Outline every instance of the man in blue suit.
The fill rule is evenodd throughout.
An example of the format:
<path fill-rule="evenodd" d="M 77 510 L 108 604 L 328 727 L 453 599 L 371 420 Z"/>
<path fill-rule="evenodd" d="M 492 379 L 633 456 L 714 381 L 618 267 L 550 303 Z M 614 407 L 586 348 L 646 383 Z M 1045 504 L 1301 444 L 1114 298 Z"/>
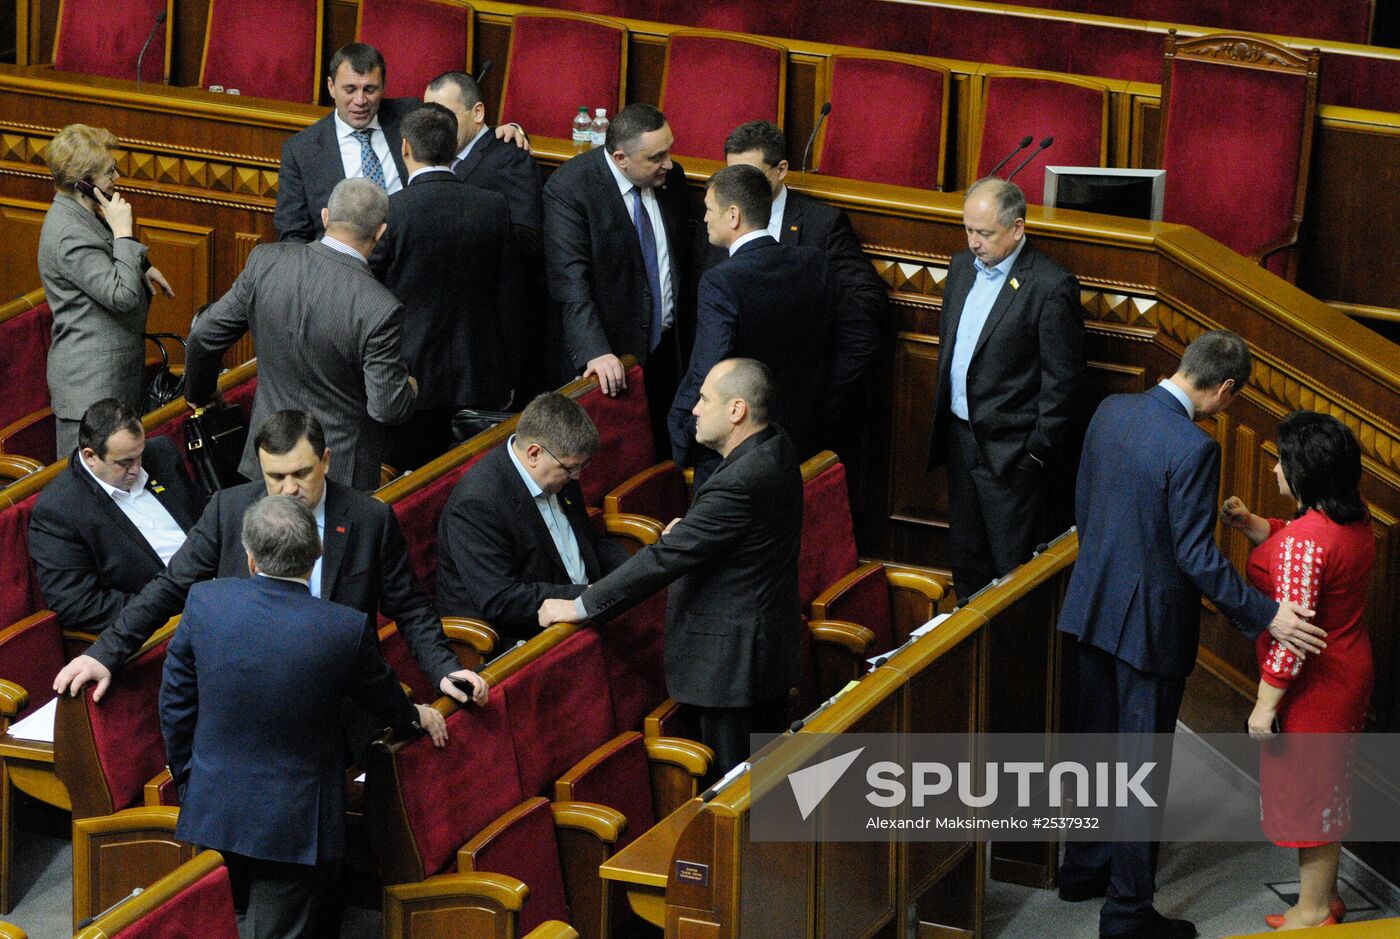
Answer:
<path fill-rule="evenodd" d="M 160 697 L 160 711 L 169 767 L 182 799 L 176 834 L 178 839 L 223 852 L 229 868 L 241 936 L 306 937 L 317 931 L 323 895 L 344 849 L 344 735 L 338 728 L 343 697 L 351 696 L 400 733 L 426 727 L 439 747 L 447 740 L 442 714 L 410 702 L 379 653 L 363 612 L 311 596 L 307 582 L 322 548 L 312 512 L 293 496 L 270 496 L 253 504 L 243 518 L 242 537 L 252 577 L 217 579 L 191 587 L 183 616 L 168 648 Z"/>
<path fill-rule="evenodd" d="M 809 456 L 817 435 L 820 404 L 831 384 L 833 310 L 826 291 L 827 267 L 825 255 L 815 247 L 778 243 L 767 230 L 772 204 L 770 184 L 763 172 L 749 165 L 735 165 L 717 171 L 707 184 L 705 221 L 710 244 L 726 250 L 728 257 L 704 273 L 699 285 L 696 336 L 687 371 L 673 399 L 667 423 L 673 458 L 681 466 L 695 466 L 697 488 L 720 462 L 717 453 L 696 443 L 694 409 L 703 381 L 715 365 L 726 358 L 753 358 L 770 369 L 777 394 L 775 421 L 789 433 L 799 460 Z"/>
<path fill-rule="evenodd" d="M 1227 409 L 1248 380 L 1253 360 L 1243 338 L 1221 329 L 1202 334 L 1188 346 L 1175 374 L 1143 394 L 1110 396 L 1098 408 L 1088 430 L 1079 467 L 1076 501 L 1079 553 L 1059 621 L 1059 630 L 1078 638 L 1079 733 L 1172 734 L 1186 680 L 1195 663 L 1202 593 L 1251 640 L 1264 630 L 1303 652 L 1321 650 L 1324 631 L 1303 619 L 1314 611 L 1269 599 L 1247 585 L 1220 552 L 1214 540 L 1219 479 L 1220 445 L 1192 422 Z M 1107 896 L 1100 915 L 1100 935 L 1136 939 L 1189 939 L 1197 934 L 1190 921 L 1165 918 L 1152 907 L 1157 850 L 1152 842 L 1073 842 L 1068 842 L 1059 878 L 1061 899 L 1075 901 Z M 1165 794 L 1165 771 L 1157 782 Z"/>

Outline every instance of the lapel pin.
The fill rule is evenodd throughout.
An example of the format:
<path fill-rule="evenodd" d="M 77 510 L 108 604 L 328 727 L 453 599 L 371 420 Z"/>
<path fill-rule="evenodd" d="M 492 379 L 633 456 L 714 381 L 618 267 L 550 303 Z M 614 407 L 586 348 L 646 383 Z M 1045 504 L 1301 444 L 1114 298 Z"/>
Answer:
<path fill-rule="evenodd" d="M 340 534 L 345 534 L 346 530 L 345 526 L 337 525 L 335 531 Z"/>
<path fill-rule="evenodd" d="M 1014 290 L 1019 290 L 1019 284 L 1018 280 L 1013 276 L 1010 280 L 1010 284 Z"/>

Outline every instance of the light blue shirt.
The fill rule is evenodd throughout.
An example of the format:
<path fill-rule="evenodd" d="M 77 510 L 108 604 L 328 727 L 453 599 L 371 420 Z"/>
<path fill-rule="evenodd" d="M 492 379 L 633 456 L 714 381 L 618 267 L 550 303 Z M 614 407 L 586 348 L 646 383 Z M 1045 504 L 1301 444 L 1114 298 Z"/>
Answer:
<path fill-rule="evenodd" d="M 322 497 L 315 508 L 313 513 L 316 522 L 318 534 L 321 540 L 324 555 L 325 513 L 326 490 L 323 489 Z M 312 571 L 308 586 L 312 596 L 321 598 L 322 557 L 318 557 Z"/>
<path fill-rule="evenodd" d="M 1194 420 L 1195 415 L 1194 411 L 1194 407 L 1189 397 L 1184 390 L 1168 379 L 1163 379 L 1158 385 L 1170 392 L 1182 406 L 1187 416 Z"/>
<path fill-rule="evenodd" d="M 572 583 L 582 585 L 587 583 L 587 576 L 575 534 L 565 514 L 559 504 L 557 495 L 545 493 L 520 461 L 513 447 L 516 438 L 513 434 L 507 443 L 507 451 L 511 460 L 537 507 Z"/>
<path fill-rule="evenodd" d="M 950 368 L 950 409 L 955 416 L 965 421 L 970 420 L 967 396 L 967 375 L 974 352 L 993 306 L 1007 279 L 1009 273 L 1026 242 L 1024 236 L 1011 254 L 992 268 L 988 268 L 978 259 L 974 258 L 975 280 L 964 303 L 958 325 Z"/>
<path fill-rule="evenodd" d="M 491 129 L 484 123 L 482 128 L 458 153 L 451 167 L 455 169 L 456 164 L 467 157 L 477 144 L 485 135 Z"/>

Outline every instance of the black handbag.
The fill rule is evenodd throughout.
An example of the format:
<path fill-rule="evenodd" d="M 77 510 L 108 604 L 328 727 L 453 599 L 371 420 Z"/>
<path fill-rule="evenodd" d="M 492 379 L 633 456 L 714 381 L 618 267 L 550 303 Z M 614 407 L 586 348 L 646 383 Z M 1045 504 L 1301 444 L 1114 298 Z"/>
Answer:
<path fill-rule="evenodd" d="M 173 340 L 179 343 L 182 349 L 186 346 L 184 338 L 175 333 L 145 333 L 144 338 L 155 345 L 161 353 L 161 365 L 149 382 L 143 394 L 141 412 L 145 414 L 157 410 L 182 396 L 184 392 L 185 380 L 183 373 L 177 374 L 170 367 L 169 355 L 163 340 Z"/>
<path fill-rule="evenodd" d="M 464 408 L 457 411 L 452 417 L 452 431 L 455 441 L 465 441 L 496 426 L 508 419 L 515 416 L 513 412 L 474 408 Z"/>
<path fill-rule="evenodd" d="M 241 484 L 246 481 L 238 469 L 247 440 L 248 430 L 241 405 L 234 404 L 221 407 L 197 408 L 187 419 L 184 426 L 186 448 L 196 483 L 205 495 L 210 496 L 221 489 Z"/>

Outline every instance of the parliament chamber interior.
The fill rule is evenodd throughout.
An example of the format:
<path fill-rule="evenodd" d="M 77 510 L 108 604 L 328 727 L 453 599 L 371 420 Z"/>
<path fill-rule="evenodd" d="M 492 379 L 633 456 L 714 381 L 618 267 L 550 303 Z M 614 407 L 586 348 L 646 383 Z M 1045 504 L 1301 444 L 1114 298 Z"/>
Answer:
<path fill-rule="evenodd" d="M 422 98 L 428 81 L 448 70 L 478 75 L 489 125 L 520 124 L 546 178 L 585 147 L 569 139 L 576 112 L 648 101 L 666 114 L 697 221 L 708 178 L 725 164 L 724 138 L 746 120 L 771 120 L 786 133 L 789 188 L 844 210 L 888 297 L 890 322 L 838 451 L 805 454 L 798 587 L 805 627 L 794 726 L 749 759 L 798 766 L 823 735 L 1045 733 L 1069 730 L 1077 681 L 1057 620 L 1079 549 L 1070 531 L 970 601 L 953 593 L 947 470 L 927 467 L 943 296 L 952 256 L 966 247 L 962 193 L 1011 152 L 1030 206 L 1024 227 L 1039 249 L 1077 277 L 1087 364 L 1069 423 L 1075 452 L 1098 403 L 1110 395 L 1145 391 L 1172 373 L 1185 346 L 1207 330 L 1231 329 L 1248 341 L 1255 369 L 1232 408 L 1198 422 L 1221 449 L 1221 488 L 1271 517 L 1294 514 L 1273 483 L 1277 421 L 1300 407 L 1334 416 L 1357 436 L 1376 559 L 1364 615 L 1376 666 L 1365 732 L 1400 731 L 1400 278 L 1394 210 L 1400 203 L 1400 48 L 1400 18 L 1385 0 L 1024 0 L 1019 6 L 975 0 L 559 0 L 531 5 L 478 0 L 15 0 L 0 27 L 0 186 L 0 718 L 6 728 L 49 707 L 47 737 L 0 736 L 0 919 L 25 901 L 17 878 L 26 812 L 61 813 L 72 855 L 70 924 L 80 936 L 235 935 L 220 857 L 174 837 L 178 814 L 156 704 L 173 621 L 142 646 L 99 705 L 89 693 L 55 699 L 52 676 L 98 637 L 62 628 L 43 600 L 26 544 L 36 498 L 65 469 L 45 367 L 54 320 L 34 262 L 53 190 L 45 147 L 66 124 L 91 124 L 116 134 L 119 187 L 175 297 L 151 303 L 147 332 L 188 335 L 196 312 L 228 292 L 257 246 L 273 241 L 283 143 L 327 114 L 326 63 L 347 42 L 370 43 L 386 58 L 385 98 Z M 388 937 L 996 937 L 987 915 L 994 885 L 1055 886 L 1057 841 L 826 841 L 818 813 L 805 843 L 751 839 L 752 774 L 715 774 L 686 707 L 668 698 L 662 667 L 665 590 L 601 629 L 559 623 L 510 648 L 486 622 L 448 617 L 442 625 L 457 659 L 492 686 L 487 705 L 467 708 L 439 694 L 393 623 L 380 619 L 379 646 L 413 699 L 445 715 L 449 744 L 390 737 L 346 773 L 347 860 Z M 608 397 L 591 376 L 560 387 L 592 417 L 602 442 L 579 482 L 594 526 L 635 554 L 687 510 L 687 482 L 673 463 L 655 463 L 642 367 L 629 358 L 627 392 Z M 373 497 L 393 508 L 417 578 L 431 597 L 437 577 L 439 521 L 453 487 L 514 432 L 513 416 L 409 472 L 388 471 Z M 1258 684 L 1253 646 L 1207 603 L 1181 720 L 1199 734 L 1243 729 Z M 1160 221 L 1043 206 L 1047 167 L 1165 168 Z M 1357 841 L 1345 856 L 1390 891 L 1380 908 L 1400 909 L 1400 851 L 1394 843 Z M 257 351 L 247 335 L 224 355 L 223 398 L 251 410 L 258 383 Z M 183 443 L 191 409 L 182 397 L 142 417 L 146 435 Z M 1072 525 L 1075 457 L 1052 467 L 1056 532 Z M 1400 801 L 1400 766 L 1363 765 L 1356 785 Z M 1400 936 L 1397 919 L 1301 931 L 1320 936 Z M 1242 571 L 1251 545 L 1221 523 L 1216 537 L 1228 561 Z M 18 920 L 0 935 L 53 935 Z"/>

